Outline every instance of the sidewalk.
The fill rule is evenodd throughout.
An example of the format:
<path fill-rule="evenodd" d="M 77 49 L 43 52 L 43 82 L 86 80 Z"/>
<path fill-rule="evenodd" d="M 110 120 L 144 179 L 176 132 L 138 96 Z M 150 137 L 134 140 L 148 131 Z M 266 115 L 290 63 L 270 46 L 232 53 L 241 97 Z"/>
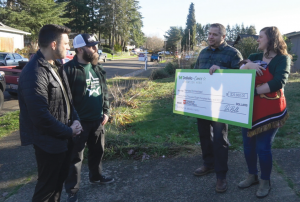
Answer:
<path fill-rule="evenodd" d="M 256 198 L 255 193 L 258 185 L 242 190 L 237 187 L 238 182 L 247 175 L 246 163 L 242 152 L 238 151 L 229 151 L 229 170 L 227 178 L 229 187 L 226 193 L 220 194 L 215 192 L 215 172 L 203 177 L 195 177 L 192 173 L 202 162 L 200 155 L 196 156 L 172 158 L 161 158 L 144 161 L 124 160 L 103 161 L 105 174 L 115 177 L 115 182 L 108 185 L 91 185 L 88 180 L 88 172 L 87 165 L 83 163 L 81 188 L 79 194 L 79 201 L 90 202 L 100 201 L 104 202 L 119 201 L 130 202 L 134 201 L 138 202 L 151 201 L 180 201 L 184 202 L 188 201 L 218 201 L 239 202 L 268 201 L 272 202 L 277 201 L 291 202 L 300 201 L 294 190 L 289 187 L 282 175 L 277 172 L 275 168 L 273 170 L 271 184 L 272 182 L 272 189 L 268 197 L 261 199 Z M 18 131 L 0 141 L 1 178 L 0 182 L 1 186 L 1 197 L 3 193 L 2 190 L 5 186 L 18 180 L 27 178 L 35 168 L 34 156 L 34 152 L 31 146 L 23 147 L 18 146 Z M 285 172 L 295 177 L 290 179 L 299 187 L 299 161 L 296 160 L 298 156 L 300 149 L 294 149 L 292 150 L 274 150 L 274 159 L 278 161 L 279 167 Z M 36 183 L 36 173 L 33 178 L 4 202 L 26 202 L 30 200 L 34 191 L 34 187 Z M 2 142 L 17 142 L 9 146 L 12 149 L 6 149 L 2 147 Z M 66 201 L 66 194 L 63 190 L 62 201 Z M 14 154 L 14 156 L 9 156 L 2 158 L 7 155 Z"/>

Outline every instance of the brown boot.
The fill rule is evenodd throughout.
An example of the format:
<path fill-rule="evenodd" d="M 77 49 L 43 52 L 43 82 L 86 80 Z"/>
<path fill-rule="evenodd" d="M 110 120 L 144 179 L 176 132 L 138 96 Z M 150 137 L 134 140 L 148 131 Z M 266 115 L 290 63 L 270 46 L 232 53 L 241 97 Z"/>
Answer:
<path fill-rule="evenodd" d="M 221 193 L 225 192 L 227 189 L 227 183 L 226 179 L 217 179 L 216 188 L 216 192 Z"/>
<path fill-rule="evenodd" d="M 194 171 L 194 175 L 198 176 L 202 176 L 207 174 L 211 172 L 214 172 L 214 168 L 210 168 L 205 166 L 201 166 L 201 167 L 197 169 Z"/>

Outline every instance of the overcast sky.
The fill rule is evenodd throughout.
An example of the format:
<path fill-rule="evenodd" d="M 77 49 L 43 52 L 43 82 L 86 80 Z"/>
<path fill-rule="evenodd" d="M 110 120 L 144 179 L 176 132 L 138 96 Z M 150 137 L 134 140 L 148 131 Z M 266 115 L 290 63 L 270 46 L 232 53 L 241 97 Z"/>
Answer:
<path fill-rule="evenodd" d="M 300 0 L 199 0 L 195 1 L 179 0 L 139 0 L 141 8 L 140 11 L 142 13 L 144 26 L 142 30 L 148 36 L 158 36 L 162 38 L 166 31 L 172 26 L 180 26 L 185 27 L 189 7 L 192 1 L 195 5 L 195 14 L 197 23 L 205 24 L 218 22 L 225 26 L 230 25 L 240 24 L 244 23 L 245 26 L 255 25 L 257 32 L 264 27 L 269 26 L 277 26 L 283 35 L 284 34 L 295 31 L 300 31 Z"/>

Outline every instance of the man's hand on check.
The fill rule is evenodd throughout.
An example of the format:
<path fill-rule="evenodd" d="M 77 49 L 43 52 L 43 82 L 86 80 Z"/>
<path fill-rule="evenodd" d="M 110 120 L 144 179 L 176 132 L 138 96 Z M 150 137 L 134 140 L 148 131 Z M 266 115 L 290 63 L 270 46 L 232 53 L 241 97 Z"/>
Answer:
<path fill-rule="evenodd" d="M 220 69 L 220 67 L 216 65 L 213 65 L 209 70 L 210 75 L 211 75 L 218 69 Z"/>

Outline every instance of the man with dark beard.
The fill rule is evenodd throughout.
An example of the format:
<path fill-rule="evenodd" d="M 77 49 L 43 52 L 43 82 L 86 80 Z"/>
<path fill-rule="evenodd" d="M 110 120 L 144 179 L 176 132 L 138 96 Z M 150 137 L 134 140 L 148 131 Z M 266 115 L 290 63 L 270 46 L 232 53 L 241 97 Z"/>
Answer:
<path fill-rule="evenodd" d="M 73 138 L 74 144 L 68 178 L 65 182 L 65 188 L 68 195 L 68 201 L 70 202 L 77 201 L 77 193 L 79 189 L 81 170 L 85 145 L 88 147 L 88 156 L 89 178 L 91 183 L 96 183 L 107 184 L 113 182 L 114 178 L 105 177 L 101 171 L 101 162 L 104 151 L 104 125 L 107 123 L 109 114 L 109 104 L 107 87 L 106 82 L 106 73 L 98 62 L 97 44 L 100 42 L 95 40 L 94 38 L 88 34 L 79 34 L 74 38 L 73 43 L 76 54 L 73 59 L 64 65 L 64 69 L 67 75 L 69 81 L 70 87 L 74 102 L 75 109 L 76 109 L 80 118 L 83 130 L 79 137 Z"/>

